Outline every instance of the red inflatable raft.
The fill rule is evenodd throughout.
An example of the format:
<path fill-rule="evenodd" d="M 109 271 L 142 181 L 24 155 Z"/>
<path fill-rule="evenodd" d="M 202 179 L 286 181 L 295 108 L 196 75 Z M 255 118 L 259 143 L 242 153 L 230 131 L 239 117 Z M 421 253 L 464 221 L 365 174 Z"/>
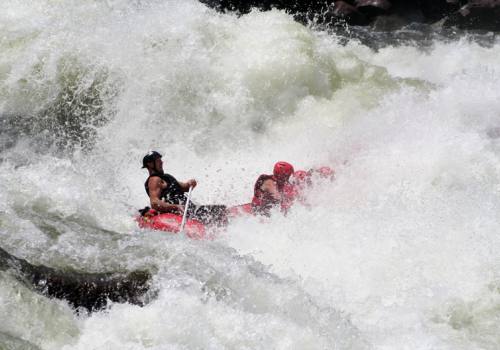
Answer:
<path fill-rule="evenodd" d="M 182 221 L 182 216 L 171 213 L 165 213 L 159 214 L 154 210 L 150 209 L 142 216 L 137 216 L 136 220 L 140 228 L 164 231 L 175 234 L 179 233 Z M 324 166 L 306 171 L 298 171 L 293 174 L 291 181 L 293 188 L 291 192 L 291 199 L 288 204 L 288 207 L 281 209 L 288 209 L 291 204 L 296 200 L 301 201 L 300 193 L 308 186 L 312 186 L 312 176 L 316 173 L 323 178 L 329 178 L 333 180 L 336 172 L 330 167 Z M 204 224 L 196 220 L 188 219 L 185 224 L 184 231 L 189 238 L 196 239 L 207 239 L 207 229 Z M 235 218 L 250 215 L 256 215 L 252 207 L 252 202 L 228 208 L 228 218 Z"/>
<path fill-rule="evenodd" d="M 155 214 L 150 211 L 143 216 L 137 216 L 136 219 L 139 227 L 148 229 L 164 231 L 176 234 L 180 232 L 182 220 L 182 216 L 171 213 L 167 213 Z M 206 228 L 200 221 L 188 219 L 185 224 L 184 229 L 185 234 L 190 238 L 195 239 L 202 239 L 206 238 Z"/>
<path fill-rule="evenodd" d="M 228 210 L 228 215 L 231 217 L 237 217 L 245 215 L 254 215 L 251 203 L 248 203 L 244 204 L 231 207 Z"/>
<path fill-rule="evenodd" d="M 163 231 L 175 234 L 179 233 L 182 221 L 182 216 L 177 214 L 169 213 L 163 213 L 159 214 L 154 210 L 150 209 L 142 216 L 140 215 L 136 216 L 135 220 L 140 228 Z M 187 219 L 184 228 L 184 232 L 189 238 L 196 239 L 208 239 L 207 229 L 205 225 L 199 221 L 191 219 Z M 240 205 L 228 208 L 228 217 L 233 218 L 246 215 L 253 215 L 251 203 Z"/>

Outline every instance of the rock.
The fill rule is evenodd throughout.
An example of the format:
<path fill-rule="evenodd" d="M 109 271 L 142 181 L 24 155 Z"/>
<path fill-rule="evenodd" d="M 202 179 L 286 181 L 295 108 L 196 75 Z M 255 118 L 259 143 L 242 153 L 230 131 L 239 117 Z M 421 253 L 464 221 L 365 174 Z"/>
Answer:
<path fill-rule="evenodd" d="M 377 22 L 375 27 L 392 28 L 400 28 L 411 23 L 434 23 L 441 21 L 449 26 L 455 26 L 466 29 L 480 29 L 498 31 L 500 18 L 498 10 L 500 0 L 386 0 L 298 0 L 292 1 L 276 0 L 199 0 L 208 6 L 221 11 L 236 11 L 243 14 L 248 12 L 253 8 L 258 8 L 262 10 L 267 10 L 274 8 L 284 10 L 293 15 L 296 20 L 305 24 L 311 21 L 337 27 L 341 24 L 360 25 L 368 25 Z M 380 20 L 376 20 L 381 16 L 385 16 Z"/>
<path fill-rule="evenodd" d="M 463 6 L 457 11 L 447 17 L 443 24 L 445 26 L 453 26 L 462 29 L 494 31 L 500 31 L 500 0 L 471 0 L 464 6 Z"/>
<path fill-rule="evenodd" d="M 368 24 L 368 18 L 362 13 L 354 6 L 344 1 L 336 1 L 334 5 L 331 5 L 325 15 L 325 22 L 334 24 L 340 21 L 344 21 L 349 24 L 354 25 L 364 25 Z"/>
<path fill-rule="evenodd" d="M 369 17 L 375 17 L 383 14 L 387 14 L 392 6 L 391 2 L 387 0 L 356 0 L 355 3 L 358 10 L 362 13 Z"/>
<path fill-rule="evenodd" d="M 439 20 L 459 9 L 460 5 L 459 0 L 420 0 L 420 9 L 422 13 L 426 20 L 430 22 L 434 22 Z"/>
<path fill-rule="evenodd" d="M 89 312 L 104 308 L 107 304 L 108 300 L 121 303 L 126 302 L 138 305 L 144 305 L 147 301 L 143 298 L 150 287 L 151 274 L 147 271 L 135 271 L 128 273 L 90 273 L 58 270 L 44 266 L 38 266 L 30 264 L 26 260 L 18 258 L 0 248 L 0 270 L 10 270 L 16 278 L 32 289 L 46 296 L 66 300 L 75 308 L 86 308 Z"/>
<path fill-rule="evenodd" d="M 500 5 L 500 0 L 469 0 L 467 5 L 466 6 L 476 7 L 491 8 L 499 7 Z"/>
<path fill-rule="evenodd" d="M 374 21 L 372 22 L 371 27 L 374 31 L 381 32 L 388 32 L 398 30 L 408 24 L 407 19 L 396 15 L 381 15 L 376 17 Z"/>

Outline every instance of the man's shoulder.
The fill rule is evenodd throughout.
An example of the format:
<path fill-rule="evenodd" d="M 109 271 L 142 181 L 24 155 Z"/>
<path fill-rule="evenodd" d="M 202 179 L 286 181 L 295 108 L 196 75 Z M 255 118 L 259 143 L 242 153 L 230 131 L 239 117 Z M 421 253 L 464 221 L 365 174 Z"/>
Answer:
<path fill-rule="evenodd" d="M 152 176 L 151 174 L 147 180 L 147 183 L 152 184 L 161 184 L 164 180 L 160 174 L 153 174 Z"/>
<path fill-rule="evenodd" d="M 256 182 L 256 187 L 262 188 L 267 187 L 265 188 L 272 186 L 274 183 L 274 179 L 272 175 L 268 175 L 265 174 L 261 175 L 260 175 Z"/>
<path fill-rule="evenodd" d="M 265 182 L 270 180 L 273 181 L 273 177 L 272 175 L 262 174 L 258 177 L 257 181 L 260 182 Z"/>
<path fill-rule="evenodd" d="M 148 179 L 154 178 L 167 179 L 176 179 L 173 176 L 167 173 L 160 174 L 158 173 L 153 173 L 155 174 L 151 174 Z"/>

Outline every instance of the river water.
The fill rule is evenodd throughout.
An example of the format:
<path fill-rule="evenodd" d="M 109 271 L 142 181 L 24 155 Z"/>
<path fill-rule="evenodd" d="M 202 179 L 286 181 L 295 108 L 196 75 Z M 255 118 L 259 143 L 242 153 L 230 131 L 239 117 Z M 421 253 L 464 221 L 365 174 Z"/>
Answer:
<path fill-rule="evenodd" d="M 4 249 L 37 265 L 91 272 L 150 269 L 156 295 L 148 305 L 113 304 L 96 313 L 76 312 L 65 301 L 43 297 L 16 280 L 10 271 L 0 272 L 0 349 L 252 349 L 500 349 L 500 216 L 500 41 L 491 34 L 454 33 L 453 37 L 377 42 L 377 51 L 358 40 L 303 26 L 282 11 L 254 12 L 241 17 L 216 12 L 195 1 L 85 0 L 4 0 L 0 17 L 0 242 Z M 142 156 L 152 148 L 164 154 L 165 169 L 181 180 L 195 177 L 199 183 L 192 197 L 199 203 L 241 204 L 250 201 L 256 176 L 270 172 L 275 161 L 288 160 L 299 170 L 326 164 L 337 169 L 334 183 L 319 181 L 308 195 L 309 206 L 296 205 L 285 218 L 276 212 L 271 219 L 239 218 L 209 241 L 191 241 L 187 237 L 137 229 L 133 219 L 137 209 L 149 203 L 142 184 L 147 176 L 141 165 Z"/>

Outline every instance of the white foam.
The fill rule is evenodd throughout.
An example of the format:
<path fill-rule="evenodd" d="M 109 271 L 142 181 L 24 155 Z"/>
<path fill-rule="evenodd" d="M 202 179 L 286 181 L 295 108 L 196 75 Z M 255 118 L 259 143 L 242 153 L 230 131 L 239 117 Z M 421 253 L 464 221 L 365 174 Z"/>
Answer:
<path fill-rule="evenodd" d="M 156 270 L 155 285 L 161 290 L 157 299 L 146 307 L 115 305 L 110 311 L 74 318 L 80 334 L 69 341 L 27 328 L 22 338 L 46 349 L 209 348 L 359 348 L 368 345 L 378 349 L 469 349 L 499 345 L 490 328 L 498 317 L 494 310 L 497 292 L 484 292 L 498 277 L 499 148 L 497 130 L 500 123 L 498 44 L 487 49 L 467 40 L 436 44 L 425 52 L 414 47 L 388 47 L 375 52 L 355 42 L 340 46 L 334 37 L 307 29 L 282 12 L 252 13 L 242 17 L 214 12 L 195 1 L 171 2 L 43 2 L 31 9 L 25 1 L 10 0 L 0 18 L 0 25 L 9 29 L 0 46 L 5 54 L 0 57 L 0 115 L 27 115 L 48 106 L 67 85 L 66 78 L 74 71 L 82 73 L 75 83 L 82 92 L 97 78 L 103 79 L 103 113 L 110 121 L 98 129 L 96 143 L 91 152 L 37 152 L 26 140 L 3 152 L 0 167 L 0 227 L 5 248 L 34 262 L 94 271 L 145 268 Z M 296 206 L 286 218 L 276 215 L 266 223 L 252 218 L 237 220 L 214 243 L 190 242 L 184 238 L 137 230 L 131 218 L 135 209 L 147 204 L 141 158 L 151 148 L 163 153 L 167 171 L 182 180 L 196 176 L 199 185 L 193 195 L 196 202 L 244 203 L 250 201 L 255 177 L 270 170 L 276 160 L 288 160 L 298 168 L 329 164 L 338 170 L 334 184 L 322 182 L 309 194 L 310 208 Z M 447 316 L 450 309 L 455 316 L 463 303 L 485 311 L 476 327 L 455 327 L 456 321 Z M 12 295 L 12 282 L 4 282 L 0 296 Z M 36 322 L 61 316 L 41 311 Z M 0 332 L 23 333 L 11 324 L 8 329 L 0 324 Z M 34 300 L 18 301 L 29 310 Z"/>

